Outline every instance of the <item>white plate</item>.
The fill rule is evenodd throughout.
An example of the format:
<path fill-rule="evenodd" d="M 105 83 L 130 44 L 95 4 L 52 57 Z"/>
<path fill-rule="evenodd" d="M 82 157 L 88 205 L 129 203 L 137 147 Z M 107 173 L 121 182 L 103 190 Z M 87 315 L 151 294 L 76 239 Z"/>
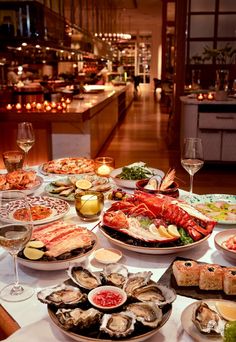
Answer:
<path fill-rule="evenodd" d="M 109 241 L 115 245 L 130 251 L 136 252 L 144 254 L 162 255 L 163 254 L 171 254 L 183 252 L 199 246 L 207 240 L 210 236 L 210 235 L 207 236 L 200 240 L 188 245 L 172 247 L 158 247 L 160 248 L 154 247 L 150 247 L 134 246 L 136 245 L 126 243 L 117 239 L 113 238 L 108 234 L 105 231 L 102 226 L 99 226 L 100 230 L 102 233 Z"/>
<path fill-rule="evenodd" d="M 122 168 L 118 168 L 111 171 L 110 176 L 117 185 L 117 186 L 126 188 L 135 189 L 136 187 L 136 182 L 139 180 L 126 180 L 115 177 L 118 175 L 122 172 Z M 153 168 L 148 168 L 153 172 L 155 176 L 159 176 L 161 180 L 164 176 L 164 172 L 161 170 Z"/>
<path fill-rule="evenodd" d="M 214 240 L 216 248 L 227 258 L 230 258 L 232 262 L 233 259 L 236 263 L 236 251 L 230 250 L 223 246 L 222 243 L 227 240 L 232 236 L 236 236 L 236 229 L 232 229 L 228 230 L 225 230 L 220 232 L 215 235 Z"/>
<path fill-rule="evenodd" d="M 220 337 L 214 336 L 210 336 L 207 334 L 202 334 L 196 327 L 192 321 L 192 315 L 194 308 L 199 302 L 199 301 L 193 303 L 186 307 L 182 313 L 181 317 L 181 321 L 183 328 L 194 340 L 194 341 L 203 342 L 208 342 L 212 341 L 217 342 L 221 342 L 223 341 L 223 337 L 219 336 Z M 209 300 L 201 300 L 207 304 L 214 305 L 214 303 L 218 301 L 221 301 L 232 302 L 220 299 L 211 299 Z"/>
<path fill-rule="evenodd" d="M 219 194 L 207 194 L 205 195 L 194 195 L 188 199 L 187 200 L 189 203 L 195 207 L 199 204 L 212 203 L 216 202 L 217 201 L 223 201 L 231 204 L 235 204 L 236 206 L 236 197 L 235 195 Z M 218 220 L 212 216 L 211 217 L 211 218 L 217 220 L 218 223 L 225 224 L 236 224 L 236 219 L 234 220 L 226 219 L 228 220 Z"/>
<path fill-rule="evenodd" d="M 14 190 L 19 190 L 26 194 L 26 195 L 30 195 L 34 193 L 43 183 L 43 181 L 44 181 L 42 177 L 38 176 L 36 176 L 35 185 L 33 187 L 26 189 L 11 189 Z"/>
<path fill-rule="evenodd" d="M 37 196 L 33 197 L 28 197 L 28 201 L 30 206 L 39 205 L 46 206 L 44 207 L 49 207 L 52 211 L 51 215 L 44 219 L 39 220 L 35 220 L 33 221 L 34 225 L 42 224 L 51 222 L 59 219 L 66 215 L 69 211 L 70 209 L 70 205 L 65 201 L 61 199 L 58 199 L 45 196 Z M 24 202 L 21 200 L 17 200 L 12 202 L 10 206 L 7 209 L 0 211 L 0 215 L 1 219 L 7 222 L 12 222 L 13 216 L 15 211 L 19 209 L 24 208 Z M 20 222 L 20 221 L 15 219 L 15 221 Z"/>
<path fill-rule="evenodd" d="M 92 248 L 88 251 L 84 253 L 74 257 L 66 259 L 67 260 L 47 261 L 42 261 L 23 259 L 25 258 L 19 257 L 17 259 L 19 264 L 20 264 L 26 267 L 37 270 L 49 271 L 58 270 L 68 269 L 71 264 L 79 262 L 79 263 L 85 261 L 90 254 L 96 249 L 97 243 L 97 239 L 96 235 L 92 232 L 91 233 L 95 242 Z"/>
<path fill-rule="evenodd" d="M 41 174 L 48 176 L 48 175 L 53 176 L 72 175 L 86 173 L 94 173 L 94 164 L 93 160 L 88 158 L 82 157 L 67 157 L 63 158 L 55 159 L 44 163 L 39 166 L 39 170 Z M 45 171 L 44 168 L 46 165 L 50 165 L 55 167 L 56 171 L 57 172 Z M 69 169 L 70 167 L 70 171 L 69 173 Z M 64 169 L 61 168 L 64 167 Z"/>

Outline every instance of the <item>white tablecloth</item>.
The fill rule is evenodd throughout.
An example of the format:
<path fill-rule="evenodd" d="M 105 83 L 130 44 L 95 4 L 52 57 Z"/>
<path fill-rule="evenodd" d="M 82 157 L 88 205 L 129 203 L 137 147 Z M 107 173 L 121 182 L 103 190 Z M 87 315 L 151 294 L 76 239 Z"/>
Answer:
<path fill-rule="evenodd" d="M 19 324 L 22 328 L 9 337 L 6 341 L 12 341 L 16 342 L 25 341 L 43 342 L 68 341 L 68 338 L 54 327 L 47 313 L 47 306 L 39 302 L 36 295 L 39 290 L 45 287 L 59 284 L 68 278 L 65 270 L 59 271 L 37 271 L 19 265 L 19 276 L 21 281 L 32 285 L 35 290 L 35 294 L 28 300 L 21 302 L 12 303 L 3 301 L 1 303 Z M 169 342 L 189 342 L 194 340 L 185 333 L 181 325 L 181 314 L 185 307 L 192 303 L 194 300 L 187 297 L 177 296 L 176 300 L 173 304 L 173 308 L 171 316 L 167 323 L 161 328 L 155 336 L 148 340 L 150 342 L 160 342 L 164 341 Z M 129 267 L 130 272 L 137 272 L 145 269 L 153 272 L 152 279 L 157 281 L 162 275 L 176 256 L 176 254 L 166 255 L 151 255 L 141 254 L 125 250 L 122 250 L 124 258 L 120 261 Z M 229 229 L 236 226 L 225 226 L 217 225 L 211 237 L 199 247 L 190 250 L 180 254 L 183 257 L 190 258 L 204 262 L 215 263 L 227 266 L 231 266 L 234 264 L 227 260 L 215 249 L 214 242 L 214 235 L 219 231 L 223 229 Z M 12 259 L 6 252 L 0 255 L 0 288 L 12 282 L 14 277 Z M 67 216 L 72 218 L 77 223 L 91 229 L 95 226 L 96 222 L 88 223 L 83 222 L 77 217 L 73 204 L 70 212 Z M 113 247 L 96 227 L 93 231 L 97 233 L 100 247 Z M 102 269 L 102 265 L 95 262 L 91 255 L 90 260 L 93 269 L 96 270 Z M 43 192 L 45 184 L 37 191 L 37 195 Z M 44 179 L 50 181 L 49 177 Z"/>

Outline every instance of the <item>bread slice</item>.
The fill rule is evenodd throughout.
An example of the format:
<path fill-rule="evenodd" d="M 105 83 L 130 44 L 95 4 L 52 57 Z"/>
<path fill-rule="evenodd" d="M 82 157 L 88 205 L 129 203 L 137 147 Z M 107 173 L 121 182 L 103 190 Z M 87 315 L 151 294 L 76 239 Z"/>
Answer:
<path fill-rule="evenodd" d="M 224 273 L 223 269 L 220 265 L 214 264 L 207 264 L 203 265 L 200 265 L 200 271 L 199 288 L 203 290 L 222 290 L 223 288 L 223 273 Z"/>
<path fill-rule="evenodd" d="M 197 262 L 191 260 L 183 261 L 178 260 L 173 263 L 172 268 L 173 273 L 177 282 L 178 286 L 198 286 L 199 284 L 199 275 L 200 271 L 199 270 L 199 266 Z"/>
<path fill-rule="evenodd" d="M 223 280 L 223 289 L 226 294 L 231 295 L 236 295 L 236 267 L 228 267 L 224 269 Z"/>

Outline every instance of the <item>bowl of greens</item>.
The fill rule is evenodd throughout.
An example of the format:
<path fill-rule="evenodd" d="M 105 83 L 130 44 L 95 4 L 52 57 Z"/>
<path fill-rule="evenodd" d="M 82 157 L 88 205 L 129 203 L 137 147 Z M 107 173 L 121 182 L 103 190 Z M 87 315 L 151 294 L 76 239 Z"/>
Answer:
<path fill-rule="evenodd" d="M 148 179 L 154 176 L 160 178 L 160 181 L 164 176 L 164 172 L 161 170 L 149 167 L 147 167 L 145 163 L 141 162 L 137 162 L 139 163 L 134 163 L 127 166 L 126 166 L 112 170 L 110 174 L 110 176 L 119 188 L 120 187 L 135 189 L 136 187 L 136 181 L 144 179 Z"/>

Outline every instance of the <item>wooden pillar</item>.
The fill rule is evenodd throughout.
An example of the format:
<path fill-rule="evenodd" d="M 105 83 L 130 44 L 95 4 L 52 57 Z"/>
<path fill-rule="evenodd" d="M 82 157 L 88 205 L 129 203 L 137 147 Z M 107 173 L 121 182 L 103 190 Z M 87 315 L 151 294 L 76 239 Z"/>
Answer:
<path fill-rule="evenodd" d="M 181 105 L 180 96 L 184 95 L 185 77 L 185 37 L 186 27 L 187 5 L 187 0 L 176 0 L 176 14 L 175 18 L 176 24 L 175 49 L 175 55 L 174 78 L 174 85 L 172 115 L 172 119 L 170 123 L 169 136 L 169 142 L 170 146 L 174 146 L 175 148 L 180 146 L 180 127 L 181 109 Z"/>

